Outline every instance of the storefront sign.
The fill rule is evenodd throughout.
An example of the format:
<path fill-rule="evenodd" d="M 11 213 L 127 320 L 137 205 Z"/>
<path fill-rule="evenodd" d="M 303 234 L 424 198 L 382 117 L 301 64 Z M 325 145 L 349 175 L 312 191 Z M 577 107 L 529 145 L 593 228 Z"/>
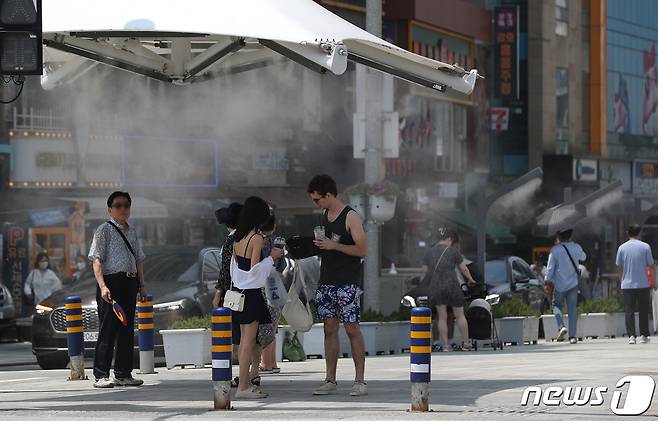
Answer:
<path fill-rule="evenodd" d="M 289 168 L 289 162 L 285 154 L 280 152 L 275 152 L 271 153 L 267 153 L 258 155 L 253 158 L 253 168 L 257 170 L 274 171 L 287 171 Z"/>
<path fill-rule="evenodd" d="M 573 160 L 573 180 L 577 182 L 596 182 L 598 179 L 598 164 L 597 160 L 591 159 L 583 159 L 577 158 Z"/>
<path fill-rule="evenodd" d="M 495 9 L 495 74 L 495 93 L 496 97 L 504 99 L 519 99 L 519 61 L 518 47 L 519 25 L 519 12 L 518 7 L 500 7 Z"/>
<path fill-rule="evenodd" d="M 33 227 L 43 227 L 64 225 L 68 223 L 70 212 L 68 208 L 54 208 L 50 209 L 41 209 L 30 212 L 30 216 Z"/>
<path fill-rule="evenodd" d="M 458 198 L 459 194 L 459 183 L 453 182 L 439 182 L 438 185 L 439 198 L 448 199 L 454 199 Z"/>
<path fill-rule="evenodd" d="M 658 161 L 651 161 L 637 160 L 633 162 L 633 193 L 637 195 L 645 195 L 658 196 Z"/>
<path fill-rule="evenodd" d="M 6 253 L 3 257 L 4 261 L 3 270 L 3 281 L 11 292 L 15 308 L 18 312 L 22 312 L 23 282 L 28 273 L 28 264 L 27 247 L 26 230 L 22 227 L 15 225 L 5 225 L 4 232 L 4 249 Z"/>
<path fill-rule="evenodd" d="M 507 107 L 492 107 L 490 111 L 491 119 L 491 129 L 495 131 L 504 131 L 508 130 L 509 126 L 509 115 L 510 109 Z"/>
<path fill-rule="evenodd" d="M 15 182 L 77 182 L 77 162 L 73 147 L 73 143 L 69 140 L 23 137 L 11 139 L 14 152 L 14 164 L 11 170 L 11 180 Z"/>

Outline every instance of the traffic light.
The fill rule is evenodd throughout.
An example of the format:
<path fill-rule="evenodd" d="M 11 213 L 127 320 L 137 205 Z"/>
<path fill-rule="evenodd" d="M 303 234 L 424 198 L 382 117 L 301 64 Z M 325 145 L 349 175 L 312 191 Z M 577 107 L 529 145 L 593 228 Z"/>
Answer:
<path fill-rule="evenodd" d="M 0 0 L 0 75 L 42 75 L 42 19 L 41 0 Z"/>

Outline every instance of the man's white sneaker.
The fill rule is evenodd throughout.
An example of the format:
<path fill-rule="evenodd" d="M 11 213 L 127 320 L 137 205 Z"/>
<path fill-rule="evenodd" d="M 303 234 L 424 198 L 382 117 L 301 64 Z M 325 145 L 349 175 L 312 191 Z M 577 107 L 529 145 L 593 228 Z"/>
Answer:
<path fill-rule="evenodd" d="M 564 341 L 565 338 L 568 332 L 567 328 L 565 327 L 564 327 L 560 329 L 557 339 L 558 342 Z"/>
<path fill-rule="evenodd" d="M 96 388 L 113 388 L 114 386 L 114 382 L 107 377 L 103 378 L 95 379 L 93 386 Z"/>
<path fill-rule="evenodd" d="M 642 345 L 643 344 L 649 343 L 650 339 L 646 336 L 642 335 L 639 341 Z"/>
<path fill-rule="evenodd" d="M 313 391 L 313 395 L 328 395 L 335 394 L 337 391 L 337 384 L 334 382 L 325 379 L 325 383 L 321 386 L 317 388 Z"/>
<path fill-rule="evenodd" d="M 367 385 L 364 381 L 358 381 L 353 384 L 353 385 L 352 389 L 350 393 L 350 396 L 364 396 L 368 394 Z"/>
<path fill-rule="evenodd" d="M 631 344 L 636 344 L 636 338 L 634 336 L 630 336 L 629 341 L 628 343 Z"/>

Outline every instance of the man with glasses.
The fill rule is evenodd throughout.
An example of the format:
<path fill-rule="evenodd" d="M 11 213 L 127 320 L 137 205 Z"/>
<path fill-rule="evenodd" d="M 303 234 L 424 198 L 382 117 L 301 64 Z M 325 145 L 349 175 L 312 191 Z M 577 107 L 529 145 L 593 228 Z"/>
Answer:
<path fill-rule="evenodd" d="M 365 348 L 363 336 L 359 326 L 361 308 L 360 299 L 363 292 L 359 285 L 361 270 L 361 258 L 367 255 L 367 244 L 361 219 L 355 211 L 337 198 L 337 187 L 335 182 L 329 175 L 318 175 L 311 180 L 307 190 L 312 200 L 323 210 L 322 223 L 324 230 L 324 238 L 316 238 L 315 244 L 322 250 L 321 275 L 316 297 L 318 318 L 324 322 L 326 369 L 325 383 L 313 391 L 313 395 L 324 395 L 335 394 L 337 390 L 336 376 L 337 360 L 339 349 L 338 329 L 341 321 L 350 340 L 356 375 L 350 396 L 367 396 L 367 387 L 364 380 L 365 362 Z"/>
<path fill-rule="evenodd" d="M 137 294 L 143 299 L 147 294 L 145 290 L 143 264 L 145 256 L 139 242 L 137 232 L 127 221 L 130 216 L 131 198 L 127 192 L 116 191 L 109 196 L 107 203 L 110 220 L 100 226 L 95 232 L 88 257 L 93 263 L 94 274 L 98 284 L 96 297 L 99 319 L 99 334 L 95 350 L 94 369 L 95 382 L 93 387 L 102 388 L 111 388 L 115 386 L 141 386 L 143 381 L 132 377 L 134 338 L 134 322 Z M 123 309 L 128 323 L 124 327 L 114 313 L 112 301 L 116 301 Z M 115 352 L 116 341 L 116 354 L 114 364 L 114 380 L 109 379 L 109 374 Z"/>

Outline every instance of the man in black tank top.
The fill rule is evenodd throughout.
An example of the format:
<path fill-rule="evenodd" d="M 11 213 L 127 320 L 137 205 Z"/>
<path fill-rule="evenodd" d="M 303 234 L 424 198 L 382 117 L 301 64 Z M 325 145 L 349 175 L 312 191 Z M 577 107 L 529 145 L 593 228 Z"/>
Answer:
<path fill-rule="evenodd" d="M 321 275 L 316 297 L 318 317 L 324 322 L 326 368 L 325 383 L 313 391 L 313 395 L 326 395 L 336 393 L 336 370 L 339 347 L 338 329 L 341 321 L 350 340 L 353 358 L 356 372 L 355 381 L 350 395 L 357 396 L 367 395 L 367 387 L 364 380 L 365 360 L 365 349 L 364 340 L 359 325 L 361 308 L 360 299 L 363 292 L 359 286 L 359 281 L 361 270 L 361 260 L 367 253 L 367 245 L 362 220 L 356 212 L 337 198 L 337 187 L 335 182 L 329 175 L 318 175 L 311 180 L 307 190 L 311 198 L 323 211 L 322 222 L 325 232 L 325 239 L 314 242 L 322 251 Z"/>

